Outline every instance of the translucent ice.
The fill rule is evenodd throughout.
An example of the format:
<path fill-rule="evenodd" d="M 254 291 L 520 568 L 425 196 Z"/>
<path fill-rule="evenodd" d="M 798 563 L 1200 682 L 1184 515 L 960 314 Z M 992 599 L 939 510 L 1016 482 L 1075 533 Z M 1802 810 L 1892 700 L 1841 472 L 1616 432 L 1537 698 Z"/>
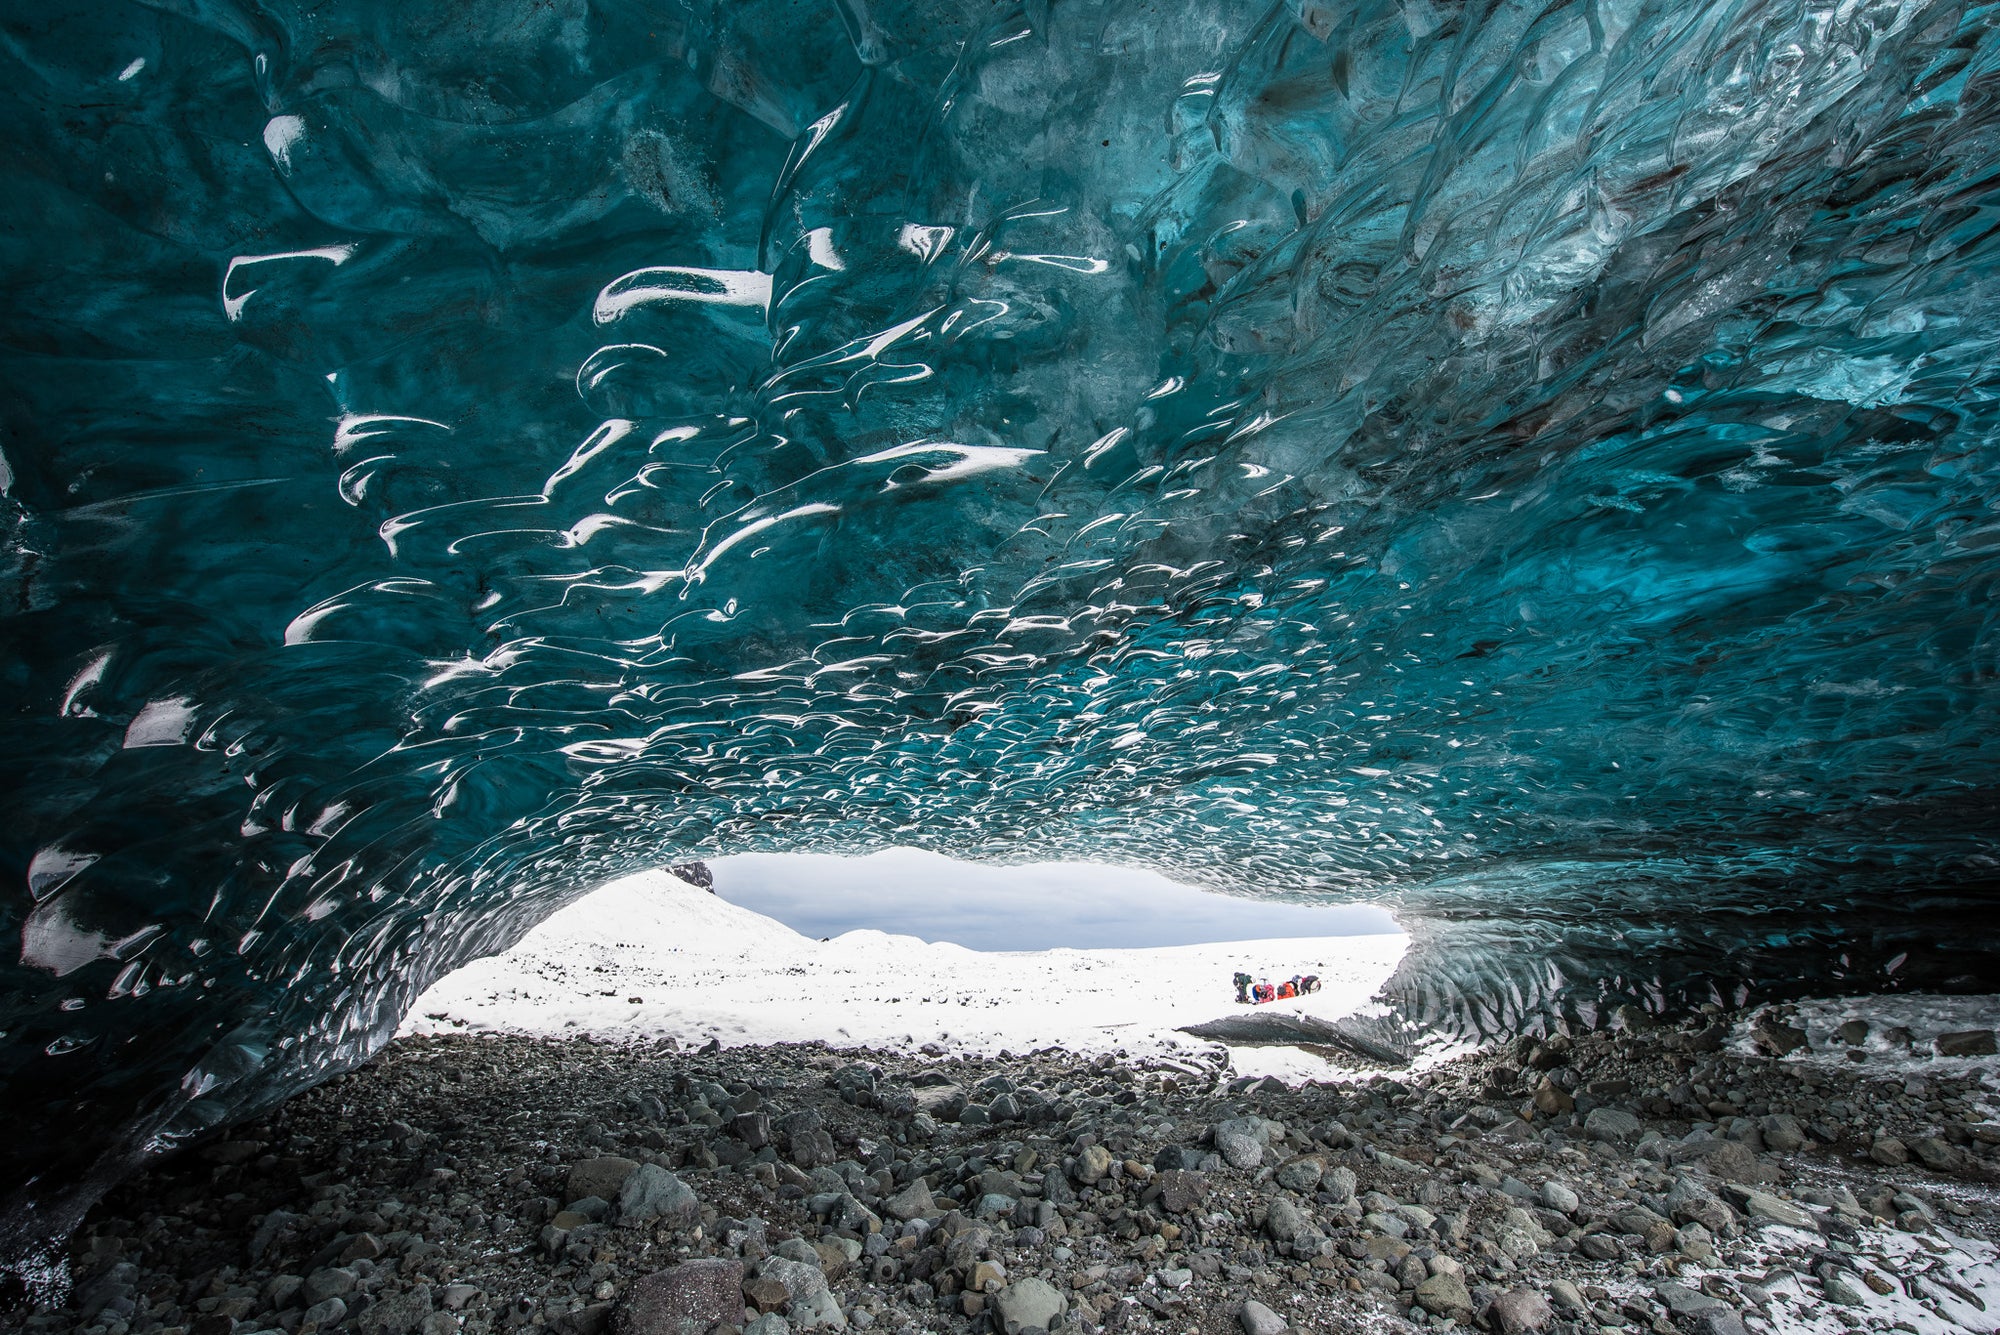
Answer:
<path fill-rule="evenodd" d="M 1684 998 L 1816 974 L 1942 982 L 1992 968 L 2000 688 L 1995 226 L 2000 38 L 1987 8 L 1915 0 L 1266 3 L 454 0 L 72 0 L 0 15 L 0 255 L 0 504 L 8 788 L 0 972 L 0 1174 L 27 1229 L 59 1228 L 83 1183 L 354 1060 L 387 1035 L 414 990 L 618 871 L 729 851 L 917 844 L 974 857 L 1140 861 L 1253 894 L 1391 897 L 1438 922 L 1410 1009 L 1500 1024 L 1542 1005 Z"/>

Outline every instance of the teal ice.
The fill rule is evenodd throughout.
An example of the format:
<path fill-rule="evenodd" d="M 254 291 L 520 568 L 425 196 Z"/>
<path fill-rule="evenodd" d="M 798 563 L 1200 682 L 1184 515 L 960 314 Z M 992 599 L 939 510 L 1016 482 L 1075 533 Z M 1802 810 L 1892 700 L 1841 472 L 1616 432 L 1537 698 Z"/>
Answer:
<path fill-rule="evenodd" d="M 123 1166 L 355 1063 L 386 1038 L 415 990 L 617 872 L 734 851 L 920 846 L 974 859 L 1127 861 L 1247 894 L 1399 904 L 1424 943 L 1397 994 L 1411 1015 L 1472 1029 L 1781 989 L 1992 984 L 2000 876 L 2000 489 L 2000 29 L 1992 6 L 1919 0 L 1350 0 L 956 0 L 18 0 L 0 7 L 0 519 L 5 821 L 0 824 L 0 1188 L 16 1251 L 56 1231 Z"/>

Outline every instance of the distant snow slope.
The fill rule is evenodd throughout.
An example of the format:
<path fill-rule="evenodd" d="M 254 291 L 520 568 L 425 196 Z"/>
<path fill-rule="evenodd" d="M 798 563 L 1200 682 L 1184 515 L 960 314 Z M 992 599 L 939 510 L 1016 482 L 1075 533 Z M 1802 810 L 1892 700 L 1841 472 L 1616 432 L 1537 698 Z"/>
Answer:
<path fill-rule="evenodd" d="M 1058 1045 L 1077 1051 L 1168 1052 L 1212 1047 L 1174 1030 L 1236 1011 L 1231 975 L 1239 969 L 1277 981 L 1296 973 L 1318 973 L 1323 991 L 1277 1005 L 1331 1020 L 1361 1010 L 1396 967 L 1409 942 L 1403 933 L 1258 941 L 1158 948 L 984 952 L 875 931 L 854 931 L 823 943 L 659 871 L 622 879 L 552 916 L 504 955 L 481 960 L 442 980 L 421 997 L 404 1023 L 404 1033 L 462 1032 L 471 1029 L 610 1037 L 671 1036 L 685 1043 L 717 1039 L 728 1046 L 822 1039 L 842 1045 L 990 1052 Z M 1296 1077 L 1328 1073 L 1323 1061 L 1293 1048 L 1236 1052 L 1237 1069 Z"/>

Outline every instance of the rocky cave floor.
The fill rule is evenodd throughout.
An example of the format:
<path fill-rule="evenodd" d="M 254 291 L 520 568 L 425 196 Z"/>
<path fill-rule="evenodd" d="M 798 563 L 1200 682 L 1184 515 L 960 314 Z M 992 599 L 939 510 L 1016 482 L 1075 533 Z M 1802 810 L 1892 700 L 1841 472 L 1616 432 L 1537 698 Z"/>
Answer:
<path fill-rule="evenodd" d="M 1815 1067 L 1772 1057 L 1804 1036 L 1771 1012 L 1755 1028 L 1760 1055 L 1731 1050 L 1732 1016 L 1712 1012 L 1659 1028 L 1530 1039 L 1413 1074 L 1294 1089 L 1230 1078 L 1221 1048 L 1204 1062 L 1086 1060 L 1055 1049 L 983 1059 L 836 1050 L 818 1044 L 694 1051 L 496 1036 L 400 1040 L 363 1068 L 126 1182 L 96 1208 L 73 1240 L 68 1304 L 0 1317 L 34 1335 L 245 1335 L 265 1331 L 416 1335 L 766 1335 L 838 1327 L 890 1332 L 1153 1331 L 1223 1335 L 1469 1327 L 1505 1332 L 1954 1330 L 1999 1328 L 2000 1128 L 1990 1117 L 1994 1077 Z"/>

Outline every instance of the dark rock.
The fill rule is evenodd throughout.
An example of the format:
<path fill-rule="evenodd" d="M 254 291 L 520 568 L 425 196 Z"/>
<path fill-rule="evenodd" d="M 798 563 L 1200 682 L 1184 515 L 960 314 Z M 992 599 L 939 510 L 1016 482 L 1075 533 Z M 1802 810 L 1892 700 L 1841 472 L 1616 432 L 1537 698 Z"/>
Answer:
<path fill-rule="evenodd" d="M 1055 1324 L 1067 1306 L 1064 1296 L 1045 1280 L 1031 1277 L 1016 1280 L 1006 1285 L 993 1299 L 995 1322 L 1006 1335 L 1021 1335 L 1022 1331 L 1048 1330 Z"/>
<path fill-rule="evenodd" d="M 762 1111 L 741 1112 L 732 1119 L 731 1126 L 733 1133 L 750 1150 L 762 1149 L 771 1142 L 771 1122 L 768 1114 Z"/>
<path fill-rule="evenodd" d="M 1926 1136 L 1914 1138 L 1906 1142 L 1907 1150 L 1928 1168 L 1940 1172 L 1949 1172 L 1959 1168 L 1962 1158 L 1960 1152 L 1939 1137 Z"/>
<path fill-rule="evenodd" d="M 1471 1296 L 1462 1279 L 1455 1275 L 1441 1273 L 1427 1279 L 1417 1286 L 1413 1295 L 1416 1305 L 1433 1314 L 1448 1316 L 1463 1321 L 1471 1316 L 1473 1308 Z"/>
<path fill-rule="evenodd" d="M 776 1278 L 761 1276 L 744 1283 L 742 1287 L 744 1300 L 758 1313 L 782 1313 L 790 1302 L 790 1295 L 785 1285 Z"/>
<path fill-rule="evenodd" d="M 1289 1328 L 1284 1319 L 1263 1303 L 1253 1299 L 1245 1302 L 1238 1313 L 1238 1320 L 1244 1335 L 1281 1335 Z"/>
<path fill-rule="evenodd" d="M 614 1306 L 611 1302 L 591 1303 L 566 1313 L 561 1319 L 560 1328 L 564 1335 L 605 1335 L 611 1328 Z M 423 1335 L 452 1335 L 459 1327 L 449 1318 L 444 1318 L 449 1324 L 446 1330 L 433 1332 L 428 1323 Z"/>
<path fill-rule="evenodd" d="M 1876 1138 L 1869 1149 L 1869 1157 L 1876 1162 L 1885 1166 L 1899 1166 L 1909 1163 L 1910 1153 L 1904 1143 L 1896 1137 L 1884 1135 Z"/>
<path fill-rule="evenodd" d="M 1763 1117 L 1759 1123 L 1759 1130 L 1766 1147 L 1773 1151 L 1789 1153 L 1799 1150 L 1804 1144 L 1804 1130 L 1798 1119 L 1788 1114 L 1774 1114 Z"/>
<path fill-rule="evenodd" d="M 1676 1164 L 1697 1164 L 1726 1181 L 1760 1183 L 1773 1180 L 1775 1175 L 1758 1162 L 1753 1152 L 1739 1142 L 1714 1139 L 1675 1146 L 1669 1160 Z"/>
<path fill-rule="evenodd" d="M 688 884 L 713 892 L 714 880 L 712 870 L 702 861 L 672 866 L 668 868 L 671 874 Z"/>
<path fill-rule="evenodd" d="M 1591 1259 L 1608 1262 L 1616 1260 L 1623 1256 L 1624 1250 L 1615 1237 L 1604 1234 L 1588 1234 L 1578 1242 L 1578 1250 Z"/>
<path fill-rule="evenodd" d="M 678 1226 L 690 1226 L 700 1218 L 700 1201 L 694 1192 L 674 1174 L 654 1164 L 646 1164 L 626 1179 L 618 1199 L 620 1220 L 625 1222 L 659 1220 Z"/>
<path fill-rule="evenodd" d="M 1585 1117 L 1584 1130 L 1587 1137 L 1594 1140 L 1613 1142 L 1636 1140 L 1643 1128 L 1640 1120 L 1629 1112 L 1607 1107 L 1599 1107 L 1591 1110 Z"/>
<path fill-rule="evenodd" d="M 566 1180 L 564 1202 L 571 1202 L 594 1196 L 608 1201 L 617 1199 L 624 1182 L 641 1167 L 635 1160 L 618 1156 L 605 1156 L 579 1162 L 572 1167 Z"/>
<path fill-rule="evenodd" d="M 1785 1023 L 1770 1015 L 1766 1015 L 1759 1018 L 1752 1028 L 1752 1041 L 1758 1049 L 1770 1056 L 1783 1057 L 1806 1047 L 1809 1038 L 1804 1030 Z"/>
<path fill-rule="evenodd" d="M 1548 1299 L 1538 1290 L 1512 1289 L 1494 1298 L 1488 1310 L 1490 1322 L 1503 1335 L 1530 1335 L 1547 1327 L 1555 1318 Z"/>
<path fill-rule="evenodd" d="M 834 1162 L 838 1157 L 836 1148 L 820 1114 L 807 1108 L 787 1115 L 774 1124 L 774 1129 L 786 1149 L 787 1156 L 797 1167 L 807 1170 Z"/>
<path fill-rule="evenodd" d="M 1996 1035 L 1994 1030 L 1972 1030 L 1943 1033 L 1936 1036 L 1933 1046 L 1937 1055 L 1943 1057 L 1963 1057 L 1996 1055 Z"/>
<path fill-rule="evenodd" d="M 1313 1243 L 1322 1236 L 1309 1216 L 1289 1199 L 1281 1196 L 1270 1201 L 1266 1216 L 1265 1230 L 1277 1242 L 1295 1245 Z"/>
<path fill-rule="evenodd" d="M 1575 1103 L 1570 1093 L 1545 1075 L 1537 1086 L 1532 1096 L 1532 1100 L 1537 1111 L 1547 1116 L 1562 1116 L 1574 1111 Z"/>
<path fill-rule="evenodd" d="M 264 1216 L 251 1238 L 247 1249 L 249 1258 L 253 1263 L 261 1261 L 275 1241 L 301 1221 L 302 1215 L 283 1210 L 272 1210 Z"/>
<path fill-rule="evenodd" d="M 706 1258 L 691 1260 L 636 1280 L 622 1297 L 612 1318 L 616 1335 L 700 1335 L 719 1322 L 741 1327 L 745 1317 L 742 1262 L 727 1258 Z"/>
<path fill-rule="evenodd" d="M 1225 1043 L 1310 1045 L 1332 1047 L 1384 1066 L 1408 1066 L 1412 1053 L 1389 1040 L 1385 1035 L 1365 1031 L 1367 1027 L 1351 1016 L 1334 1022 L 1292 1012 L 1261 1010 L 1185 1027 L 1180 1032 Z M 1255 1082 L 1245 1080 L 1244 1089 Z"/>
<path fill-rule="evenodd" d="M 902 1190 L 884 1200 L 882 1207 L 884 1213 L 899 1221 L 906 1221 L 925 1217 L 933 1213 L 936 1207 L 927 1183 L 921 1178 L 917 1178 Z"/>
<path fill-rule="evenodd" d="M 357 1282 L 355 1272 L 344 1268 L 325 1268 L 313 1272 L 306 1277 L 302 1290 L 303 1301 L 309 1306 L 315 1305 L 329 1298 L 346 1296 L 355 1290 Z"/>
<path fill-rule="evenodd" d="M 435 1310 L 431 1288 L 427 1285 L 421 1285 L 410 1290 L 381 1298 L 363 1310 L 356 1324 L 364 1335 L 412 1335 Z"/>
<path fill-rule="evenodd" d="M 1159 1206 L 1171 1214 L 1183 1214 L 1198 1208 L 1207 1197 L 1208 1181 L 1204 1174 L 1190 1170 L 1171 1169 L 1159 1174 Z"/>

